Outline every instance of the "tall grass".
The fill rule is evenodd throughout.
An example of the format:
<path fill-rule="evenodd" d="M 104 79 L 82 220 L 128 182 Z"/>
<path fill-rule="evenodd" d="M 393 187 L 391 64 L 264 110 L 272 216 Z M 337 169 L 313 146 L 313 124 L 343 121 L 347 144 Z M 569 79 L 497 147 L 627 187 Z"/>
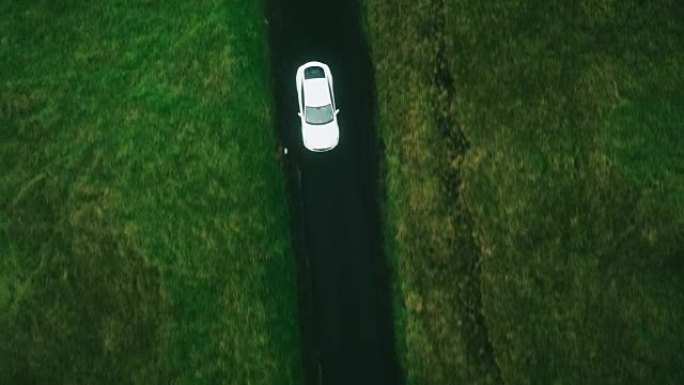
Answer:
<path fill-rule="evenodd" d="M 0 382 L 7 383 L 237 383 L 295 383 L 301 378 L 295 288 L 282 177 L 276 158 L 262 2 L 119 1 L 104 2 L 62 1 L 3 2 L 0 6 L 0 180 Z"/>
<path fill-rule="evenodd" d="M 387 147 L 387 229 L 394 247 L 400 293 L 404 359 L 409 383 L 673 383 L 682 382 L 682 336 L 677 326 L 683 322 L 684 160 L 680 145 L 684 139 L 684 71 L 683 10 L 675 1 L 637 2 L 494 2 L 367 0 L 366 13 L 375 62 L 380 110 L 380 130 Z M 468 142 L 463 156 L 461 136 Z"/>

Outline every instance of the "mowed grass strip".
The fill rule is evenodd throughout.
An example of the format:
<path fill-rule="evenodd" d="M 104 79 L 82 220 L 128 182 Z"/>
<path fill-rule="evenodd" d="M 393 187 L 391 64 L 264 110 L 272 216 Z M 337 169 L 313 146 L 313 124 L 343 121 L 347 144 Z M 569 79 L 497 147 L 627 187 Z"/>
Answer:
<path fill-rule="evenodd" d="M 388 196 L 386 206 L 388 242 L 397 270 L 399 340 L 409 383 L 556 383 L 560 384 L 679 383 L 684 380 L 682 368 L 684 337 L 678 330 L 684 319 L 684 92 L 684 20 L 682 7 L 676 1 L 634 2 L 498 2 L 367 0 L 365 6 L 378 87 L 380 131 L 386 146 Z M 487 341 L 475 338 L 464 326 L 472 318 Z M 464 156 L 451 141 L 463 134 L 469 144 Z M 475 260 L 473 270 L 463 270 Z"/>
<path fill-rule="evenodd" d="M 476 244 L 472 238 L 470 220 L 463 210 L 463 202 L 459 200 L 460 166 L 467 143 L 453 117 L 452 99 L 458 94 L 445 61 L 448 35 L 446 29 L 447 14 L 443 3 L 435 1 L 365 1 L 365 14 L 376 78 L 379 112 L 379 132 L 385 147 L 385 246 L 394 271 L 396 338 L 401 361 L 409 384 L 494 383 L 500 380 L 481 312 L 479 261 Z"/>
<path fill-rule="evenodd" d="M 98 2 L 74 1 L 1 2 L 0 7 L 0 129 L 0 383 L 166 383 L 189 384 L 242 383 L 300 383 L 301 375 L 295 281 L 282 176 L 277 162 L 262 1 L 121 1 Z"/>

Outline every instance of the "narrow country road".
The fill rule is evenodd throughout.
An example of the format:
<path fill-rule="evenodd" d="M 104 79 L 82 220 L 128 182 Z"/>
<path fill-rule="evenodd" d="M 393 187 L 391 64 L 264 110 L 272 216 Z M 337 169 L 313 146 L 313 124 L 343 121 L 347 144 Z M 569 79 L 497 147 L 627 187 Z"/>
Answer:
<path fill-rule="evenodd" d="M 299 293 L 309 383 L 338 384 L 396 384 L 401 382 L 394 346 L 391 301 L 387 270 L 380 240 L 377 198 L 378 171 L 374 88 L 371 63 L 361 26 L 361 16 L 358 2 L 351 0 L 271 0 L 268 14 L 275 85 L 278 127 L 281 140 L 289 149 L 290 176 L 299 175 L 298 182 L 290 183 L 290 197 L 302 204 L 291 204 L 292 215 L 302 218 L 293 222 L 295 238 L 300 240 L 298 256 L 307 260 L 300 262 L 300 287 L 307 293 Z M 295 87 L 295 73 L 298 66 L 310 60 L 322 61 L 330 66 L 334 78 L 341 133 L 340 145 L 331 152 L 319 154 L 308 152 L 302 148 Z"/>

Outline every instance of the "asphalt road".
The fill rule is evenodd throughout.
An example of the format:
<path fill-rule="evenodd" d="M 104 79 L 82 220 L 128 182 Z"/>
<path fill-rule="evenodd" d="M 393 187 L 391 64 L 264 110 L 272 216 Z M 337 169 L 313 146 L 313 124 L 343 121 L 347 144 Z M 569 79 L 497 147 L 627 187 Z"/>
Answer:
<path fill-rule="evenodd" d="M 394 347 L 391 301 L 386 264 L 381 248 L 377 199 L 378 175 L 378 145 L 375 124 L 375 99 L 371 65 L 361 26 L 359 3 L 352 0 L 271 0 L 267 17 L 270 29 L 278 124 L 280 139 L 289 149 L 288 161 L 293 233 L 298 246 L 295 251 L 300 259 L 300 311 L 306 351 L 307 382 L 329 384 L 396 384 L 401 382 Z M 322 61 L 330 66 L 334 79 L 341 134 L 340 143 L 333 151 L 320 154 L 308 152 L 302 146 L 295 85 L 295 74 L 298 66 L 310 60 Z"/>

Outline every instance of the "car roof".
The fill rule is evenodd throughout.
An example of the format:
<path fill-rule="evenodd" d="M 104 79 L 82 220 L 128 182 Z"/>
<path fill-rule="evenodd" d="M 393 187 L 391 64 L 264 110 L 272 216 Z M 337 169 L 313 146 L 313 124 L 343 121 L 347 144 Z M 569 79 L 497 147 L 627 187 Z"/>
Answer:
<path fill-rule="evenodd" d="M 323 78 L 313 78 L 304 80 L 303 85 L 305 95 L 304 99 L 307 106 L 317 107 L 331 104 L 331 97 L 327 79 Z"/>

